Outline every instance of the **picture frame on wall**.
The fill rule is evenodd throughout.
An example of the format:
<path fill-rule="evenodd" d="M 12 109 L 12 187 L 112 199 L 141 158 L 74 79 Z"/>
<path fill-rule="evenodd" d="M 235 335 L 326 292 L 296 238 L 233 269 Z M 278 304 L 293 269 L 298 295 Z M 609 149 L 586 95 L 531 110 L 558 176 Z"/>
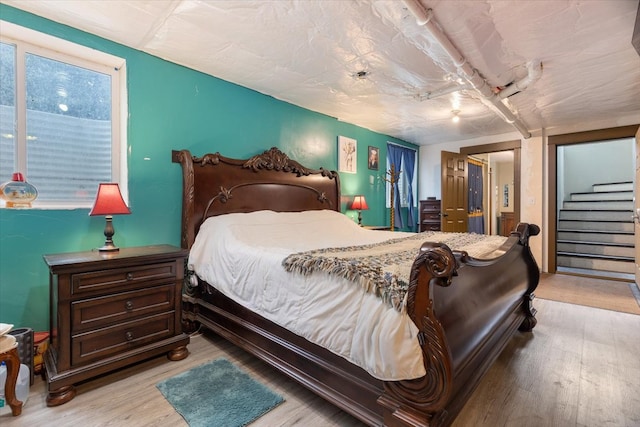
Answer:
<path fill-rule="evenodd" d="M 357 173 L 357 141 L 354 139 L 342 136 L 338 136 L 338 171 L 346 173 Z"/>
<path fill-rule="evenodd" d="M 368 149 L 368 169 L 373 170 L 379 170 L 379 148 L 371 146 L 369 146 Z"/>

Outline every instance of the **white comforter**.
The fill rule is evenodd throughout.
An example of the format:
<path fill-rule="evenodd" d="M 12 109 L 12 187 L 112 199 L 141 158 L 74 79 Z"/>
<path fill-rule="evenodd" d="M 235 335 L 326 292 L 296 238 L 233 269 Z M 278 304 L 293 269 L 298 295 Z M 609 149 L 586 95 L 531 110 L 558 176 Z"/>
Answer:
<path fill-rule="evenodd" d="M 360 227 L 343 214 L 333 211 L 313 211 L 294 213 L 276 213 L 269 210 L 243 214 L 230 214 L 209 218 L 202 225 L 190 253 L 189 266 L 198 276 L 240 304 L 285 328 L 341 356 L 382 380 L 395 380 L 419 378 L 425 374 L 422 355 L 416 336 L 418 330 L 405 312 L 400 312 L 383 303 L 378 297 L 349 281 L 320 272 L 307 276 L 286 272 L 282 265 L 283 259 L 293 253 L 331 247 L 341 247 L 376 243 L 413 233 L 370 231 Z"/>

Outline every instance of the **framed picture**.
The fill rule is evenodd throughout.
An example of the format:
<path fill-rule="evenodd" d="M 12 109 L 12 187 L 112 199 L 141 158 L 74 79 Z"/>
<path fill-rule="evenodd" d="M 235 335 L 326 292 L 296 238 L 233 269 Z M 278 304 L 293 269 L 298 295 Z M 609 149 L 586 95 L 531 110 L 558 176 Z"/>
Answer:
<path fill-rule="evenodd" d="M 504 184 L 503 195 L 503 207 L 508 207 L 509 205 L 509 186 L 508 184 Z"/>
<path fill-rule="evenodd" d="M 357 140 L 346 137 L 340 135 L 338 138 L 338 168 L 339 172 L 356 173 L 357 169 Z"/>
<path fill-rule="evenodd" d="M 371 146 L 369 146 L 368 149 L 368 169 L 374 170 L 378 170 L 379 168 L 379 148 Z"/>

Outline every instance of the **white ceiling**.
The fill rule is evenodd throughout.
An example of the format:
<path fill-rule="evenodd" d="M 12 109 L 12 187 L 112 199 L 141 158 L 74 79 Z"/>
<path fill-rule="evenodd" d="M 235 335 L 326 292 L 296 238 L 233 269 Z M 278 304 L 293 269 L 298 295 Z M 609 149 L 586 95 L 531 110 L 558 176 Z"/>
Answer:
<path fill-rule="evenodd" d="M 457 68 L 425 28 L 418 25 L 401 0 L 280 0 L 264 1 L 242 0 L 46 0 L 0 0 L 6 4 L 40 15 L 303 107 L 379 132 L 423 145 L 508 133 L 516 130 L 473 90 L 460 91 L 421 101 L 424 95 L 448 85 Z M 607 120 L 622 124 L 640 123 L 640 55 L 632 48 L 631 41 L 638 0 L 564 0 L 540 1 L 475 0 L 470 1 L 420 0 L 424 7 L 432 9 L 436 21 L 453 45 L 496 93 L 503 87 L 527 77 L 527 64 L 538 59 L 544 67 L 540 78 L 504 101 L 529 131 L 569 128 L 590 129 L 591 124 Z M 461 121 L 455 125 L 451 120 L 453 109 L 460 110 Z M 364 79 L 356 77 L 362 70 L 368 74 Z"/>

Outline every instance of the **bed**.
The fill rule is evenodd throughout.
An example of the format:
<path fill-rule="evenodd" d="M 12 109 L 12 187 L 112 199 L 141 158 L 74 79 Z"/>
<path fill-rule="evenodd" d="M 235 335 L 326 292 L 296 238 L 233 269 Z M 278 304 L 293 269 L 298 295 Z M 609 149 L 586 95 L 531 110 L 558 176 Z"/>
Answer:
<path fill-rule="evenodd" d="M 186 331 L 206 327 L 267 363 L 368 425 L 405 426 L 450 426 L 488 369 L 517 331 L 530 332 L 536 324 L 533 296 L 540 274 L 527 241 L 540 232 L 536 225 L 520 223 L 508 237 L 479 257 L 467 251 L 451 250 L 445 237 L 427 233 L 413 234 L 364 230 L 346 223 L 341 211 L 340 181 L 337 172 L 307 168 L 274 147 L 249 159 L 231 159 L 216 153 L 194 156 L 187 150 L 173 151 L 173 161 L 182 165 L 183 189 L 181 245 L 191 251 L 183 300 L 183 318 Z M 353 254 L 363 250 L 375 252 L 387 244 L 403 247 L 416 244 L 409 261 L 396 262 L 397 275 L 382 270 L 365 280 L 359 270 L 337 277 L 326 271 L 299 271 L 342 257 L 348 267 L 354 263 Z M 249 274 L 264 261 L 252 259 L 251 248 L 278 262 L 257 277 Z M 368 314 L 374 310 L 386 318 L 400 320 L 401 326 L 386 327 L 383 321 Z M 362 244 L 347 247 L 337 244 L 340 235 L 347 235 Z M 333 294 L 340 309 L 313 306 L 318 300 L 328 302 Z M 310 244 L 312 231 L 329 246 L 320 251 L 317 243 Z M 283 289 L 297 284 L 302 291 L 295 295 L 285 294 Z M 243 295 L 254 293 L 262 297 L 259 303 L 245 301 Z M 397 278 L 388 288 L 379 284 L 391 276 Z M 403 356 L 388 364 L 389 352 Z M 327 290 L 330 278 L 341 291 Z M 242 290 L 240 296 L 228 294 L 234 286 Z M 358 277 L 357 286 L 349 287 L 354 275 Z M 345 331 L 346 341 L 334 337 Z M 251 267 L 237 267 L 246 260 Z M 294 285 L 285 285 L 291 275 Z M 291 321 L 290 313 L 300 313 Z M 317 331 L 328 330 L 328 337 Z"/>

